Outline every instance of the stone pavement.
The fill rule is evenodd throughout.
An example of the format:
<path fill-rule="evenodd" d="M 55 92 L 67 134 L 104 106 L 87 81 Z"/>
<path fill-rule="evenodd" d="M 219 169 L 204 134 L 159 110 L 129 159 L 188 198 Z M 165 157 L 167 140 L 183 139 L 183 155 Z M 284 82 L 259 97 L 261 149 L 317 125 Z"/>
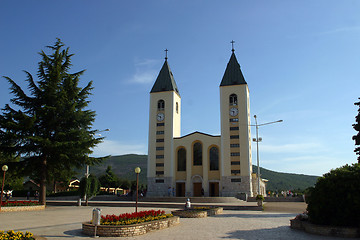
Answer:
<path fill-rule="evenodd" d="M 304 203 L 265 203 L 265 211 L 247 211 L 225 210 L 223 214 L 201 219 L 180 219 L 180 225 L 139 236 L 130 238 L 109 238 L 101 237 L 100 240 L 113 239 L 134 239 L 138 240 L 147 239 L 179 239 L 183 240 L 190 239 L 242 239 L 246 240 L 265 239 L 315 239 L 319 240 L 326 238 L 321 236 L 311 235 L 301 231 L 290 229 L 289 224 L 289 220 L 295 217 L 298 211 L 302 212 L 306 207 Z M 61 206 L 48 206 L 45 211 L 22 212 L 6 212 L 0 213 L 0 230 L 29 231 L 48 240 L 67 239 L 81 240 L 92 239 L 94 237 L 83 235 L 81 229 L 81 223 L 91 219 L 92 211 L 93 207 Z M 109 207 L 101 206 L 102 214 L 117 214 L 134 211 L 134 207 Z M 165 208 L 164 211 L 169 212 L 174 209 Z M 340 238 L 325 237 L 330 240 Z M 147 210 L 150 208 L 140 208 L 138 210 Z"/>

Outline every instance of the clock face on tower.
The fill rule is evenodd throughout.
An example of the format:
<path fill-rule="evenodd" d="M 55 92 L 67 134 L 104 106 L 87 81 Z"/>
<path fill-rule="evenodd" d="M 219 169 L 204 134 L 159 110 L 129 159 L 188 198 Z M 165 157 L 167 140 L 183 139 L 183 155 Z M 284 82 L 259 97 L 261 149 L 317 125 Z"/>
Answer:
<path fill-rule="evenodd" d="M 238 109 L 233 107 L 234 108 L 230 108 L 229 114 L 232 116 L 236 116 L 238 113 Z"/>
<path fill-rule="evenodd" d="M 159 121 L 163 121 L 164 119 L 164 113 L 158 113 L 157 116 L 157 120 Z"/>

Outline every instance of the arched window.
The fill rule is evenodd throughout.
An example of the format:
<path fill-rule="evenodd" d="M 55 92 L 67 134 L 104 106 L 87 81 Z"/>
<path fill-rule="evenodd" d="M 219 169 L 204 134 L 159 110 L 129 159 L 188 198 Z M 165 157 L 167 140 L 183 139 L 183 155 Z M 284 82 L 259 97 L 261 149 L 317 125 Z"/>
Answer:
<path fill-rule="evenodd" d="M 201 166 L 202 164 L 202 144 L 200 142 L 196 142 L 193 146 L 193 165 L 196 166 Z"/>
<path fill-rule="evenodd" d="M 230 106 L 234 106 L 237 105 L 237 95 L 235 94 L 231 94 L 229 98 L 229 104 Z"/>
<path fill-rule="evenodd" d="M 209 151 L 210 161 L 210 170 L 219 170 L 219 151 L 217 147 L 211 147 Z"/>
<path fill-rule="evenodd" d="M 180 148 L 177 153 L 177 171 L 186 171 L 186 149 L 184 148 Z"/>
<path fill-rule="evenodd" d="M 159 100 L 158 103 L 158 111 L 163 111 L 165 107 L 165 101 L 163 100 Z"/>

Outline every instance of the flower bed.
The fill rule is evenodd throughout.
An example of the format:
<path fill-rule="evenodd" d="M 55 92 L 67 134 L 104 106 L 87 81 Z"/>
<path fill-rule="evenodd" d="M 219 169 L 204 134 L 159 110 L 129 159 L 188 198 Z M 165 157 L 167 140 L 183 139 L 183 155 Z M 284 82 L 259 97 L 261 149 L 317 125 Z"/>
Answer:
<path fill-rule="evenodd" d="M 128 225 L 151 221 L 164 219 L 167 218 L 172 217 L 172 214 L 165 214 L 165 211 L 160 211 L 150 210 L 148 211 L 143 211 L 135 213 L 130 213 L 120 214 L 119 216 L 115 215 L 111 215 L 101 216 L 100 225 Z"/>
<path fill-rule="evenodd" d="M 6 207 L 23 206 L 32 206 L 39 205 L 39 202 L 37 201 L 4 201 L 6 202 L 2 202 L 2 207 Z"/>
<path fill-rule="evenodd" d="M 45 205 L 40 205 L 38 201 L 8 201 L 2 203 L 2 208 L 1 206 L 0 212 L 4 212 L 23 211 L 30 211 L 43 210 L 45 209 Z"/>
<path fill-rule="evenodd" d="M 96 226 L 89 222 L 83 223 L 82 226 L 83 231 L 85 234 L 94 236 L 96 227 L 96 236 L 117 237 L 127 237 L 141 235 L 146 233 L 150 231 L 157 230 L 169 227 L 175 225 L 179 224 L 179 217 L 175 217 L 171 214 L 167 214 L 163 211 L 157 211 L 151 210 L 149 211 L 144 211 L 136 213 L 127 213 L 119 215 L 111 215 L 101 216 L 100 222 L 100 226 Z"/>
<path fill-rule="evenodd" d="M 28 232 L 24 233 L 19 231 L 20 232 L 15 232 L 12 230 L 10 230 L 6 232 L 2 231 L 0 231 L 0 239 L 9 240 L 35 240 L 35 238 L 32 233 Z"/>
<path fill-rule="evenodd" d="M 172 213 L 174 216 L 178 216 L 184 218 L 206 218 L 204 217 L 220 214 L 223 212 L 223 208 L 221 207 L 194 207 L 194 208 L 183 210 L 178 210 L 172 211 Z"/>

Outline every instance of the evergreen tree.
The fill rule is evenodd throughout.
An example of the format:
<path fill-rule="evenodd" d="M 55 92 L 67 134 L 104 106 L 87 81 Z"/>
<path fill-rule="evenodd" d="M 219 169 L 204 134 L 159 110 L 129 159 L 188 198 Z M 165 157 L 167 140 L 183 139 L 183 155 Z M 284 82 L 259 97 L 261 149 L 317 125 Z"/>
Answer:
<path fill-rule="evenodd" d="M 18 163 L 20 159 L 19 157 L 15 158 L 12 156 L 7 156 L 4 154 L 0 152 L 0 168 L 4 165 L 8 165 L 8 171 L 6 172 L 6 176 L 4 185 L 4 189 L 7 190 L 22 190 L 23 188 L 23 180 L 24 180 L 20 173 L 21 173 L 21 168 L 19 169 Z M 3 178 L 1 176 L 0 183 L 0 187 L 2 184 Z"/>
<path fill-rule="evenodd" d="M 109 188 L 115 188 L 119 187 L 119 181 L 117 176 L 113 173 L 112 168 L 111 166 L 108 166 L 104 175 L 100 176 L 99 179 L 100 182 L 102 187 L 108 188 L 108 192 L 109 190 Z"/>
<path fill-rule="evenodd" d="M 90 129 L 95 118 L 95 112 L 87 109 L 89 101 L 87 99 L 92 89 L 92 81 L 83 88 L 78 87 L 80 77 L 84 72 L 69 73 L 73 54 L 69 54 L 69 48 L 64 48 L 62 41 L 58 38 L 54 46 L 47 46 L 53 52 L 48 55 L 43 51 L 39 53 L 42 58 L 38 65 L 38 71 L 37 75 L 39 80 L 35 82 L 32 75 L 26 71 L 29 96 L 25 93 L 17 83 L 8 77 L 3 77 L 9 82 L 11 92 L 14 96 L 10 102 L 18 107 L 13 109 L 8 103 L 3 109 L 0 118 L 0 151 L 9 154 L 13 154 L 22 158 L 21 164 L 31 178 L 40 180 L 40 203 L 46 205 L 46 185 L 48 179 L 60 174 L 64 176 L 72 172 L 72 169 L 81 167 L 85 164 L 93 164 L 102 160 L 88 157 L 92 148 L 101 142 L 102 138 L 95 138 L 96 130 Z"/>
<path fill-rule="evenodd" d="M 353 127 L 357 132 L 358 133 L 351 138 L 355 141 L 355 145 L 359 146 L 357 147 L 356 147 L 354 151 L 357 154 L 355 155 L 359 155 L 357 159 L 360 164 L 360 101 L 353 104 L 359 106 L 358 113 L 358 114 L 355 118 L 356 123 L 352 125 L 354 126 Z"/>

